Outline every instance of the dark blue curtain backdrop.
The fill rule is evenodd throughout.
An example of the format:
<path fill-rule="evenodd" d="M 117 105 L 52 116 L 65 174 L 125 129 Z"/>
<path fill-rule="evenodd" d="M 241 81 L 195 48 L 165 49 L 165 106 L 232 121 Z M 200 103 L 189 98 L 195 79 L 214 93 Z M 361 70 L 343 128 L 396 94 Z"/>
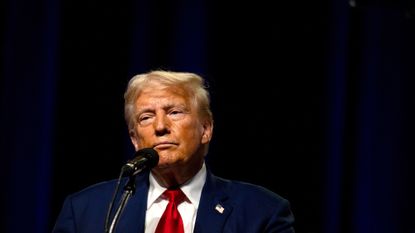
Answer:
<path fill-rule="evenodd" d="M 114 1 L 5 0 L 1 2 L 0 37 L 1 54 L 0 73 L 0 174 L 2 179 L 0 232 L 15 233 L 39 233 L 50 232 L 66 196 L 92 184 L 117 177 L 121 166 L 133 153 L 123 116 L 123 93 L 129 79 L 135 74 L 159 68 L 196 72 L 205 77 L 211 90 L 215 124 L 214 136 L 207 160 L 215 174 L 262 185 L 289 199 L 296 218 L 296 231 L 307 233 L 415 233 L 414 147 L 415 115 L 415 3 L 409 0 L 345 0 L 269 2 L 264 1 L 228 3 L 202 0 L 167 2 L 158 0 Z"/>

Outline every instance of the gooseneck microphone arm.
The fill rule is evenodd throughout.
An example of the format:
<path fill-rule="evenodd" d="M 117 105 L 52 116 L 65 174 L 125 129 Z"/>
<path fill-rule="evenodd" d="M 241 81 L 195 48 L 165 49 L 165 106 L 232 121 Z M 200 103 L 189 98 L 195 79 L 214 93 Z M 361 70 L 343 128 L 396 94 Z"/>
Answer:
<path fill-rule="evenodd" d="M 124 188 L 124 191 L 121 198 L 120 203 L 115 213 L 112 221 L 107 232 L 110 233 L 114 232 L 115 228 L 126 205 L 132 194 L 133 195 L 135 191 L 135 176 L 130 176 L 128 181 Z"/>
<path fill-rule="evenodd" d="M 105 233 L 114 233 L 115 229 L 121 215 L 127 203 L 130 198 L 135 192 L 135 175 L 146 169 L 150 169 L 154 167 L 158 164 L 159 157 L 157 151 L 151 148 L 146 148 L 139 150 L 135 153 L 136 157 L 125 164 L 121 169 L 112 198 L 109 205 L 105 221 L 105 225 L 104 227 Z M 114 202 L 117 196 L 119 188 L 122 178 L 128 176 L 128 180 L 126 184 L 120 201 L 118 207 L 115 212 L 112 220 L 110 225 L 111 212 L 113 212 Z"/>
<path fill-rule="evenodd" d="M 110 231 L 109 226 L 110 216 L 111 218 L 111 213 L 113 209 L 113 205 L 117 195 L 119 188 L 121 180 L 123 176 L 123 172 L 122 170 L 117 180 L 117 185 L 116 183 L 115 189 L 113 193 L 113 195 L 108 208 L 105 221 L 104 230 L 105 233 L 109 233 Z"/>

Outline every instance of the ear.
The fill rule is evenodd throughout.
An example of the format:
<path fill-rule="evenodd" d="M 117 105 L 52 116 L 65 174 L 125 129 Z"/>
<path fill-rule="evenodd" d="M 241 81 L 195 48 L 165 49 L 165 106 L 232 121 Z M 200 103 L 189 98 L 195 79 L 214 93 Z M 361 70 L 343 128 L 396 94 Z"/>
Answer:
<path fill-rule="evenodd" d="M 212 137 L 213 131 L 213 121 L 211 120 L 205 120 L 203 124 L 202 125 L 203 129 L 202 136 L 202 141 L 200 141 L 204 144 L 209 143 Z"/>
<path fill-rule="evenodd" d="M 138 151 L 138 139 L 134 131 L 135 130 L 131 130 L 129 131 L 130 139 L 136 151 Z"/>

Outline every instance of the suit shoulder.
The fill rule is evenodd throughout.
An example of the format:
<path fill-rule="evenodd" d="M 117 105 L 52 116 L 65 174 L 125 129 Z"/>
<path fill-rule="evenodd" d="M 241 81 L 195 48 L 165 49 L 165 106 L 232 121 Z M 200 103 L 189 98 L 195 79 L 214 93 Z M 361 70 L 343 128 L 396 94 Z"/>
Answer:
<path fill-rule="evenodd" d="M 69 195 L 68 196 L 69 199 L 76 200 L 83 199 L 87 197 L 107 196 L 112 195 L 117 183 L 117 180 L 112 180 L 104 181 L 90 185 L 84 188 Z"/>
<path fill-rule="evenodd" d="M 247 182 L 235 180 L 231 180 L 218 177 L 216 177 L 218 182 L 221 183 L 226 191 L 231 196 L 235 196 L 241 199 L 250 199 L 254 198 L 260 202 L 275 203 L 288 203 L 287 199 L 265 187 L 255 184 Z"/>
<path fill-rule="evenodd" d="M 92 199 L 108 199 L 113 196 L 117 184 L 119 185 L 118 190 L 118 194 L 122 192 L 123 188 L 128 181 L 128 177 L 123 177 L 120 181 L 117 179 L 113 179 L 96 183 L 86 187 L 76 192 L 69 195 L 68 198 L 74 200 L 80 200 L 78 199 L 84 200 L 88 199 L 93 202 L 95 201 Z M 137 187 L 140 186 L 140 187 L 148 185 L 148 173 L 144 172 L 135 176 L 135 182 Z"/>
<path fill-rule="evenodd" d="M 229 180 L 217 177 L 213 177 L 210 183 L 211 190 L 215 190 L 217 195 L 221 195 L 222 199 L 221 200 L 224 206 L 228 205 L 227 208 L 231 208 L 233 214 L 229 218 L 228 222 L 229 228 L 233 228 L 232 232 L 294 232 L 293 228 L 294 218 L 289 201 L 283 197 L 267 188 L 256 184 L 234 180 Z M 222 192 L 226 194 L 217 194 Z"/>

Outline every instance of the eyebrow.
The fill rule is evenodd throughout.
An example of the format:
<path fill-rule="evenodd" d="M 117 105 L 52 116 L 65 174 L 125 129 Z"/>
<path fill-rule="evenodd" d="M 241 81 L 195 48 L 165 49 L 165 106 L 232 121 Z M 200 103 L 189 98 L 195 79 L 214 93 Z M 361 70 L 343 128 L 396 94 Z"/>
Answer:
<path fill-rule="evenodd" d="M 189 107 L 184 104 L 176 104 L 178 105 L 171 103 L 167 103 L 166 105 L 162 106 L 162 109 L 165 110 L 172 109 L 170 108 L 178 107 L 188 112 L 189 110 L 190 112 Z M 154 112 L 154 109 L 150 107 L 145 107 L 140 109 L 138 108 L 136 113 L 136 117 L 143 113 L 148 112 Z"/>

